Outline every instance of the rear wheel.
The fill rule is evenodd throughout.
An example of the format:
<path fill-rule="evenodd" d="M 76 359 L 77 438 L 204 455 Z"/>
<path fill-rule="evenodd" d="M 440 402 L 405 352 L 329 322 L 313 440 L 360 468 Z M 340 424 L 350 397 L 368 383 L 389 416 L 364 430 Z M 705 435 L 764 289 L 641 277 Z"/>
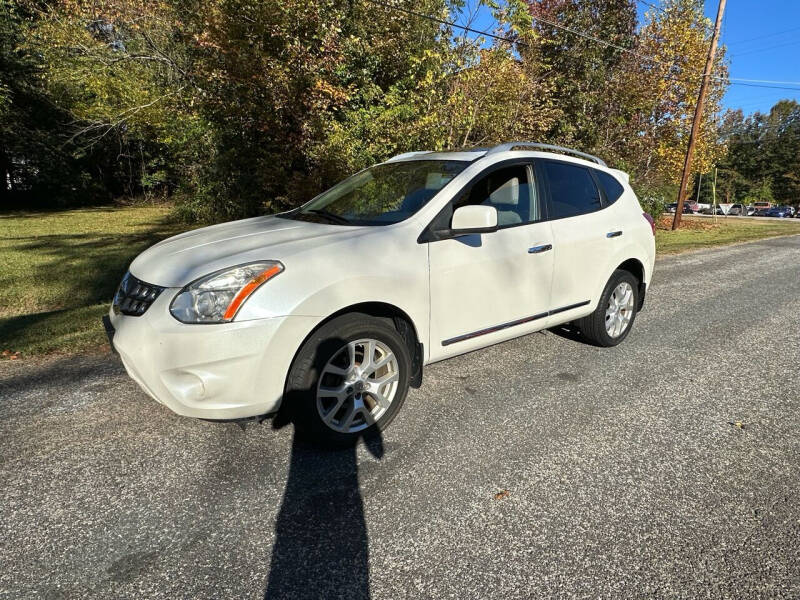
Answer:
<path fill-rule="evenodd" d="M 590 341 L 598 345 L 607 347 L 614 346 L 622 342 L 631 330 L 634 322 L 638 305 L 638 292 L 639 282 L 629 271 L 617 270 L 613 274 L 606 286 L 596 309 L 593 313 L 579 320 L 578 327 L 583 335 Z"/>
<path fill-rule="evenodd" d="M 390 321 L 358 313 L 352 313 L 333 319 L 311 335 L 296 356 L 288 377 L 284 401 L 290 403 L 289 409 L 300 432 L 320 442 L 336 445 L 350 445 L 360 438 L 388 426 L 400 409 L 407 393 L 411 360 L 406 343 Z"/>

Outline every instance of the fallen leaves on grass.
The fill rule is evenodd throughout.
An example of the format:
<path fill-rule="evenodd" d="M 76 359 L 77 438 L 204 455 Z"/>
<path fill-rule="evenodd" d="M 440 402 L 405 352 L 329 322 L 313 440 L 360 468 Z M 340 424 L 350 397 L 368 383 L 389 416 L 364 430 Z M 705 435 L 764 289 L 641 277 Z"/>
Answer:
<path fill-rule="evenodd" d="M 2 359 L 13 360 L 21 359 L 20 352 L 17 351 L 15 352 L 7 349 L 0 352 L 0 356 Z"/>
<path fill-rule="evenodd" d="M 679 229 L 686 230 L 711 230 L 719 228 L 720 224 L 715 224 L 713 221 L 707 220 L 692 219 L 682 218 Z M 661 216 L 657 221 L 656 224 L 657 229 L 664 230 L 671 230 L 673 219 L 672 217 Z"/>
<path fill-rule="evenodd" d="M 509 497 L 509 491 L 505 489 L 504 489 L 494 494 L 496 495 L 494 495 L 495 500 L 503 500 Z"/>

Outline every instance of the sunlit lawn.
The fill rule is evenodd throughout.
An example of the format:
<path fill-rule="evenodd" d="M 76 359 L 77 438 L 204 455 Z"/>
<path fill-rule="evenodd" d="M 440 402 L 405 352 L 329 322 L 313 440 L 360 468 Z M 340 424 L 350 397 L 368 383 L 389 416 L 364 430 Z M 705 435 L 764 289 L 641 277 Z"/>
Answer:
<path fill-rule="evenodd" d="M 84 351 L 102 348 L 106 342 L 100 319 L 107 310 L 116 287 L 131 260 L 140 252 L 157 241 L 187 228 L 169 221 L 169 210 L 166 206 L 86 209 L 46 213 L 29 212 L 0 215 L 0 351 L 19 352 L 21 358 L 41 354 Z M 659 228 L 656 236 L 658 252 L 664 254 L 800 232 L 800 219 L 781 221 L 762 219 L 726 219 L 719 217 L 716 226 L 711 219 L 686 218 L 686 228 L 674 232 Z"/>
<path fill-rule="evenodd" d="M 754 218 L 750 219 L 717 217 L 716 221 L 712 218 L 684 216 L 682 227 L 675 231 L 659 228 L 656 232 L 657 253 L 662 254 L 677 253 L 694 249 L 750 241 L 758 239 L 785 235 L 800 234 L 800 219 L 781 219 Z M 671 222 L 671 218 L 661 220 L 660 226 L 665 226 Z"/>
<path fill-rule="evenodd" d="M 166 207 L 127 207 L 86 209 L 43 213 L 25 212 L 0 215 L 0 351 L 20 352 L 21 356 L 57 352 L 73 352 L 103 346 L 106 338 L 99 319 L 106 312 L 117 285 L 133 257 L 154 242 L 180 231 L 181 227 L 170 222 Z"/>

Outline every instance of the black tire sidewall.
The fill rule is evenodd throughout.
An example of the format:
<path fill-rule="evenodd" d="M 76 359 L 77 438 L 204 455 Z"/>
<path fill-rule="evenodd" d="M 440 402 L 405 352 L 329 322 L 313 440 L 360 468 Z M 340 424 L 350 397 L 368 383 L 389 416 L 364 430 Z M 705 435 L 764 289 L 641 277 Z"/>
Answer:
<path fill-rule="evenodd" d="M 618 270 L 613 273 L 606 286 L 596 310 L 591 316 L 592 322 L 591 332 L 584 332 L 593 341 L 603 346 L 609 347 L 618 345 L 628 336 L 633 327 L 636 318 L 639 299 L 639 282 L 629 271 Z M 605 313 L 611 296 L 618 285 L 624 281 L 630 284 L 633 291 L 633 313 L 626 329 L 617 337 L 610 336 L 606 330 L 605 323 Z"/>
<path fill-rule="evenodd" d="M 408 348 L 405 341 L 390 320 L 359 313 L 351 313 L 333 319 L 311 334 L 295 357 L 287 379 L 284 401 L 289 403 L 288 410 L 298 432 L 311 440 L 334 446 L 346 446 L 354 444 L 358 439 L 384 429 L 391 423 L 401 408 L 408 391 L 411 361 Z M 398 362 L 399 378 L 395 396 L 390 407 L 373 426 L 352 434 L 345 434 L 330 429 L 322 420 L 317 409 L 316 389 L 319 377 L 330 358 L 347 343 L 362 338 L 371 338 L 386 344 L 395 355 Z"/>

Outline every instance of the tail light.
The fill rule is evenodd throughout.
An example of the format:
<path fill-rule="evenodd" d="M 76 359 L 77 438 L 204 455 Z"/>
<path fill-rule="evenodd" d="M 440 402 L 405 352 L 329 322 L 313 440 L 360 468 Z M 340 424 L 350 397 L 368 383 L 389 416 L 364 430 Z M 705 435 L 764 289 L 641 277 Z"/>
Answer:
<path fill-rule="evenodd" d="M 641 213 L 643 216 L 648 222 L 651 228 L 653 236 L 654 235 L 655 236 L 656 229 L 654 220 L 651 215 L 646 212 Z"/>

